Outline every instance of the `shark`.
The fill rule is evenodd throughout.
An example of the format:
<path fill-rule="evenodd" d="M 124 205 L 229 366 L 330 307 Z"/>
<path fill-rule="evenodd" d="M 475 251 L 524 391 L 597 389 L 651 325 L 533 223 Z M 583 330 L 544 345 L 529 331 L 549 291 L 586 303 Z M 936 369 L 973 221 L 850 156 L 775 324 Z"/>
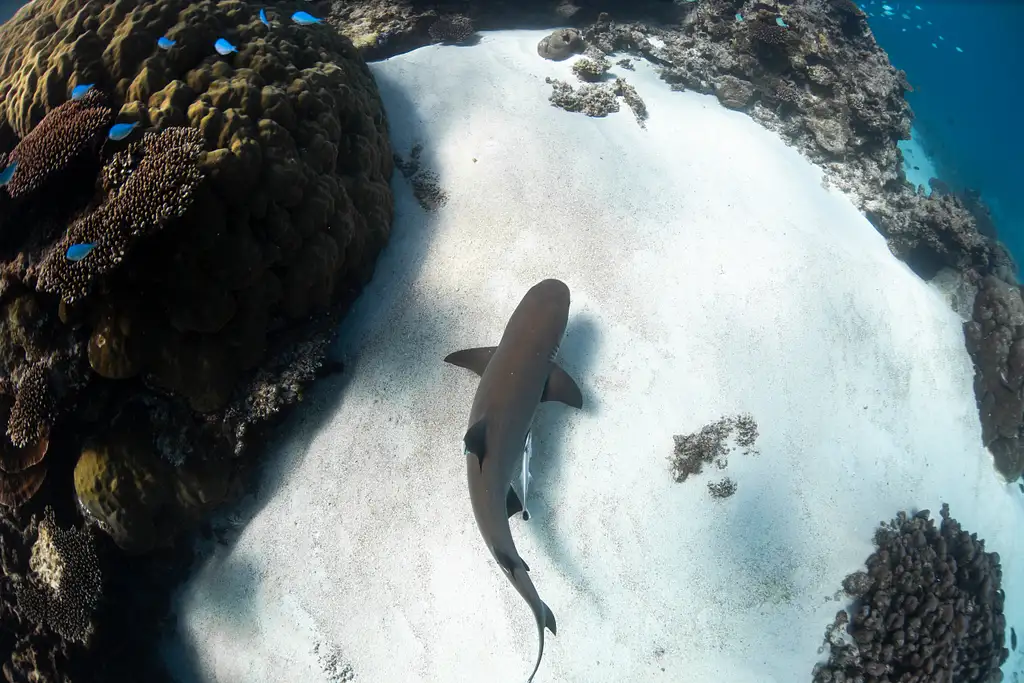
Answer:
<path fill-rule="evenodd" d="M 539 633 L 539 653 L 527 683 L 532 683 L 543 658 L 545 629 L 556 635 L 556 620 L 548 605 L 543 602 L 529 575 L 530 569 L 517 550 L 511 534 L 509 519 L 521 511 L 524 520 L 529 519 L 526 503 L 516 492 L 512 482 L 517 478 L 524 499 L 529 485 L 529 462 L 532 452 L 532 423 L 539 404 L 548 401 L 557 401 L 578 409 L 583 407 L 582 393 L 573 378 L 555 362 L 566 328 L 570 304 L 570 291 L 566 284 L 556 279 L 546 279 L 530 288 L 512 314 L 497 346 L 469 348 L 449 354 L 443 361 L 476 373 L 480 378 L 470 411 L 469 426 L 463 438 L 470 500 L 479 531 L 493 558 L 533 612 Z"/>

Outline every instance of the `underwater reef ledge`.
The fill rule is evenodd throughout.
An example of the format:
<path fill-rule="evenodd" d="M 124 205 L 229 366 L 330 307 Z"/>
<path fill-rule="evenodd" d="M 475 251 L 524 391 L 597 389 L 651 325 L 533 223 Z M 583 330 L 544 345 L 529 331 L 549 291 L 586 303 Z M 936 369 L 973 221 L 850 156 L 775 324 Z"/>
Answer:
<path fill-rule="evenodd" d="M 386 118 L 373 76 L 349 40 L 328 26 L 261 21 L 259 6 L 237 1 L 34 0 L 0 28 L 0 389 L 5 434 L 0 440 L 0 666 L 5 681 L 54 682 L 168 680 L 156 652 L 157 631 L 168 613 L 170 590 L 190 564 L 191 551 L 174 542 L 218 505 L 241 491 L 268 434 L 316 377 L 338 367 L 325 358 L 338 323 L 369 279 L 392 228 L 393 200 L 389 184 L 393 166 Z M 305 8 L 273 7 L 272 16 Z"/>

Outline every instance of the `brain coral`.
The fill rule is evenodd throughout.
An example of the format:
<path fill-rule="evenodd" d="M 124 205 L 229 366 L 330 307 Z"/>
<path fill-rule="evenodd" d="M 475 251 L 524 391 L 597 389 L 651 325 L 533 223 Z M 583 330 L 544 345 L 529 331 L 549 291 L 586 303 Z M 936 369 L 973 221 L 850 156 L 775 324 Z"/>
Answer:
<path fill-rule="evenodd" d="M 14 197 L 0 191 L 0 226 L 32 225 L 0 243 L 0 304 L 31 312 L 0 323 L 0 376 L 18 384 L 32 363 L 49 369 L 52 402 L 40 415 L 27 411 L 34 403 L 12 407 L 11 451 L 27 445 L 34 430 L 65 414 L 75 421 L 75 430 L 53 430 L 64 439 L 77 439 L 103 430 L 128 397 L 150 397 L 155 415 L 177 415 L 173 428 L 155 419 L 151 439 L 157 444 L 179 443 L 186 432 L 191 443 L 170 450 L 238 454 L 243 448 L 237 437 L 284 405 L 248 397 L 256 376 L 287 378 L 295 374 L 279 361 L 317 368 L 327 344 L 305 344 L 315 357 L 291 357 L 287 351 L 330 329 L 373 272 L 376 256 L 388 240 L 393 207 L 389 184 L 393 164 L 384 112 L 371 74 L 351 43 L 328 25 L 298 26 L 286 20 L 291 11 L 267 9 L 275 28 L 269 29 L 257 18 L 261 6 L 238 1 L 37 0 L 0 27 L 0 156 L 20 160 Z M 60 185 L 71 190 L 57 207 L 42 184 L 66 165 Z M 124 141 L 106 140 L 106 128 L 113 122 L 140 124 Z M 94 247 L 80 262 L 67 259 L 67 247 L 85 242 Z M 6 482 L 12 501 L 24 498 L 21 471 Z M 222 36 L 239 50 L 223 57 L 212 46 Z M 73 87 L 95 84 L 86 97 L 71 101 Z M 156 46 L 161 35 L 176 41 L 169 51 Z M 87 150 L 93 164 L 70 164 Z M 80 483 L 95 495 L 102 481 Z M 288 404 L 297 394 L 291 389 L 280 394 Z"/>

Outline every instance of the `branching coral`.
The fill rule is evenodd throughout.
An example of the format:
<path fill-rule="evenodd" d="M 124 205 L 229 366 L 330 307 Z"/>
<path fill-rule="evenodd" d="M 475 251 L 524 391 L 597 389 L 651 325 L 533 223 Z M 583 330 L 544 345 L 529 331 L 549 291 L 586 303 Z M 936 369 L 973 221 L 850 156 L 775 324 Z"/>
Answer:
<path fill-rule="evenodd" d="M 12 197 L 24 196 L 41 186 L 53 174 L 65 168 L 83 153 L 97 149 L 113 114 L 106 102 L 106 97 L 98 90 L 92 90 L 80 99 L 68 101 L 49 112 L 33 130 L 19 142 L 9 156 L 9 161 L 18 163 L 7 189 Z"/>
<path fill-rule="evenodd" d="M 748 23 L 751 38 L 761 43 L 773 46 L 781 46 L 786 45 L 788 29 L 782 27 L 776 24 L 772 24 L 762 20 L 755 20 Z"/>
<path fill-rule="evenodd" d="M 38 442 L 46 437 L 54 416 L 54 404 L 49 379 L 49 370 L 44 364 L 38 363 L 29 367 L 24 373 L 18 385 L 15 401 L 8 419 L 7 434 L 15 447 L 24 448 Z"/>
<path fill-rule="evenodd" d="M 19 606 L 23 614 L 34 622 L 46 625 L 65 640 L 87 642 L 93 631 L 93 614 L 98 603 L 102 587 L 102 578 L 91 529 L 63 529 L 56 524 L 53 508 L 46 507 L 43 521 L 38 524 L 38 536 L 32 548 L 28 577 L 16 584 L 15 590 Z"/>
<path fill-rule="evenodd" d="M 815 670 L 814 683 L 835 683 L 859 680 L 915 681 L 959 681 L 975 683 L 991 683 L 1002 679 L 1000 667 L 1009 654 L 1004 645 L 1006 622 L 1003 612 L 1005 596 L 1000 587 L 1002 575 L 999 554 L 985 552 L 985 542 L 963 530 L 958 522 L 950 517 L 948 505 L 943 504 L 939 529 L 926 509 L 909 518 L 903 511 L 894 520 L 876 530 L 875 542 L 879 549 L 867 559 L 867 571 L 853 574 L 843 582 L 846 592 L 857 599 L 851 616 L 839 611 L 835 624 L 828 629 L 829 661 Z M 852 643 L 842 637 L 842 627 L 847 625 Z"/>
<path fill-rule="evenodd" d="M 42 291 L 58 293 L 65 303 L 72 303 L 88 294 L 95 280 L 117 267 L 130 252 L 137 239 L 151 235 L 166 226 L 170 220 L 182 216 L 191 204 L 194 192 L 203 177 L 198 164 L 203 148 L 202 133 L 196 129 L 175 127 L 156 133 L 147 133 L 142 140 L 115 155 L 102 177 L 112 191 L 106 203 L 74 224 L 46 257 L 41 267 L 37 286 Z M 70 245 L 91 243 L 95 246 L 85 259 L 77 261 L 67 259 L 65 254 Z"/>
<path fill-rule="evenodd" d="M 462 43 L 471 37 L 475 32 L 472 22 L 469 18 L 461 15 L 451 15 L 453 16 L 441 17 L 428 28 L 428 33 L 435 42 L 450 43 Z"/>

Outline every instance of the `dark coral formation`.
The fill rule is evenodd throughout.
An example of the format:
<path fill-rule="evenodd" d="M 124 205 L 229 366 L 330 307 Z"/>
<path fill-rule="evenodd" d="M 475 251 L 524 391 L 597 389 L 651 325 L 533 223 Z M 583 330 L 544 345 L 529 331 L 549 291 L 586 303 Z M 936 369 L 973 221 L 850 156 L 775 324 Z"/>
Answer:
<path fill-rule="evenodd" d="M 25 135 L 10 153 L 7 160 L 19 164 L 6 189 L 13 198 L 22 197 L 40 188 L 47 180 L 66 168 L 83 155 L 97 150 L 103 139 L 113 114 L 103 93 L 93 89 L 80 99 L 66 102 L 57 107 Z"/>
<path fill-rule="evenodd" d="M 190 419 L 197 451 L 235 454 L 237 443 L 221 427 L 229 405 L 247 402 L 241 392 L 266 359 L 283 354 L 301 338 L 294 334 L 347 305 L 372 273 L 375 257 L 388 238 L 392 208 L 388 181 L 392 166 L 384 115 L 370 74 L 348 41 L 326 27 L 283 26 L 269 33 L 257 18 L 258 8 L 235 2 L 189 4 L 183 0 L 111 5 L 91 0 L 51 0 L 18 15 L 0 29 L 2 55 L 0 126 L 14 155 L 25 147 L 52 167 L 79 154 L 97 135 L 95 121 L 74 112 L 102 110 L 103 130 L 116 110 L 118 120 L 139 122 L 143 134 L 136 141 L 104 144 L 94 166 L 78 168 L 67 184 L 85 189 L 86 199 L 72 210 L 54 216 L 28 184 L 1 220 L 57 226 L 37 229 L 8 258 L 2 291 L 30 298 L 41 319 L 43 345 L 32 368 L 47 367 L 60 386 L 38 396 L 56 403 L 34 414 L 21 380 L 11 416 L 11 443 L 18 449 L 31 441 L 30 431 L 92 398 L 110 402 L 74 417 L 100 426 L 119 410 L 125 397 L 142 395 L 207 415 Z M 211 49 L 221 24 L 234 26 L 230 36 L 241 52 L 226 60 Z M 153 442 L 174 443 L 182 427 L 155 424 Z M 24 358 L 11 353 L 0 373 L 21 378 Z M 84 98 L 64 103 L 72 83 L 96 83 Z M 43 35 L 35 29 L 59 16 L 78 17 Z M 91 244 L 93 249 L 80 261 L 67 258 L 69 246 Z M 176 39 L 175 51 L 160 51 L 155 41 L 162 34 Z M 36 80 L 48 83 L 44 93 L 26 86 Z M 181 414 L 177 409 L 151 407 L 161 414 Z M 39 57 L 24 59 L 28 43 Z M 268 416 L 260 412 L 249 421 L 254 424 Z M 69 121 L 89 121 L 75 129 Z M 36 368 L 25 377 L 41 377 Z"/>
<path fill-rule="evenodd" d="M 43 521 L 38 524 L 38 536 L 32 547 L 29 575 L 14 586 L 21 612 L 34 622 L 45 626 L 65 640 L 87 643 L 93 632 L 93 616 L 101 594 L 102 578 L 91 529 L 62 528 L 57 525 L 53 509 L 47 506 Z"/>
<path fill-rule="evenodd" d="M 428 32 L 431 38 L 436 42 L 450 44 L 456 44 L 468 41 L 475 33 L 472 21 L 468 17 L 460 15 L 453 15 L 440 18 L 429 27 Z"/>
<path fill-rule="evenodd" d="M 749 33 L 749 37 L 756 42 L 771 46 L 783 46 L 787 44 L 788 34 L 788 29 L 763 19 L 756 19 L 746 23 Z"/>
<path fill-rule="evenodd" d="M 758 436 L 758 430 L 756 422 L 750 414 L 745 413 L 733 416 L 726 416 L 704 426 L 695 433 L 674 436 L 674 450 L 669 459 L 673 478 L 677 483 L 685 482 L 691 475 L 700 474 L 703 470 L 704 465 L 715 463 L 721 470 L 727 466 L 727 456 L 733 449 L 731 441 L 746 454 L 757 454 L 754 445 Z"/>
<path fill-rule="evenodd" d="M 891 250 L 925 279 L 931 279 L 940 269 L 948 267 L 960 272 L 971 270 L 981 274 L 995 273 L 1005 277 L 1012 277 L 1012 268 L 1009 254 L 1002 245 L 981 233 L 978 228 L 978 221 L 960 198 L 954 195 L 936 195 L 925 197 L 904 188 L 878 199 L 868 199 L 863 206 L 868 218 L 887 238 Z"/>
<path fill-rule="evenodd" d="M 814 683 L 837 683 L 856 680 L 907 683 L 914 681 L 961 681 L 965 683 L 996 683 L 1002 680 L 1000 667 L 1010 654 L 1004 646 L 1006 623 L 1003 611 L 1005 596 L 1001 588 L 1001 567 L 998 553 L 985 551 L 985 541 L 961 528 L 944 503 L 941 510 L 942 521 L 938 529 L 926 509 L 911 517 L 903 512 L 875 532 L 877 551 L 868 558 L 866 572 L 858 572 L 844 580 L 844 590 L 857 599 L 850 612 L 839 611 L 835 624 L 828 631 L 829 661 L 814 671 Z M 853 642 L 843 639 L 844 625 Z"/>
<path fill-rule="evenodd" d="M 583 52 L 586 45 L 579 30 L 569 28 L 556 30 L 539 41 L 537 48 L 540 57 L 554 61 L 562 61 L 575 54 Z"/>
<path fill-rule="evenodd" d="M 41 264 L 37 284 L 39 291 L 57 293 L 65 304 L 71 304 L 88 294 L 96 281 L 120 265 L 125 258 L 130 258 L 137 242 L 156 233 L 173 220 L 184 216 L 203 177 L 199 164 L 203 148 L 202 134 L 197 128 L 171 127 L 157 133 L 147 133 L 142 140 L 115 155 L 104 169 L 103 180 L 108 193 L 105 203 L 73 224 L 49 252 Z M 82 260 L 72 261 L 65 257 L 68 248 L 76 244 L 93 244 L 93 250 Z"/>
<path fill-rule="evenodd" d="M 19 161 L 9 191 L 0 193 L 0 410 L 9 434 L 0 441 L 0 524 L 14 525 L 20 536 L 0 532 L 14 555 L 4 561 L 2 670 L 11 681 L 157 680 L 130 650 L 140 641 L 122 632 L 136 602 L 148 602 L 155 630 L 168 578 L 145 558 L 162 557 L 175 538 L 238 488 L 267 430 L 320 372 L 334 329 L 374 269 L 376 257 L 388 240 L 393 209 L 389 183 L 393 165 L 385 115 L 371 75 L 351 43 L 328 26 L 262 25 L 258 6 L 235 0 L 126 0 L 38 0 L 0 27 L 0 162 Z M 97 560 L 105 591 L 152 583 L 141 593 L 127 590 L 91 609 L 86 583 L 53 583 L 54 570 L 28 567 L 36 529 L 29 515 L 52 503 L 57 516 L 38 527 L 67 567 L 90 563 L 71 546 L 82 516 L 99 524 Z M 113 121 L 139 124 L 126 140 L 107 139 Z M 240 50 L 224 58 L 212 48 L 218 37 L 229 38 Z M 94 88 L 79 100 L 69 100 L 72 87 L 88 82 Z M 80 261 L 67 258 L 73 245 L 92 245 Z M 156 39 L 165 35 L 176 41 L 173 50 L 160 50 Z"/>
<path fill-rule="evenodd" d="M 42 439 L 46 438 L 54 416 L 54 408 L 48 368 L 43 363 L 37 363 L 26 368 L 17 386 L 16 397 L 8 418 L 7 427 L 7 435 L 15 448 L 23 448 L 37 443 Z"/>
<path fill-rule="evenodd" d="M 981 416 L 983 442 L 992 452 L 997 470 L 1009 480 L 1018 479 L 1024 471 L 1024 332 L 1024 300 L 1019 286 L 1009 284 L 991 275 L 981 281 L 974 303 L 972 319 L 963 325 L 967 347 L 975 366 L 974 390 Z"/>
<path fill-rule="evenodd" d="M 48 469 L 46 463 L 40 461 L 39 463 L 18 471 L 0 473 L 0 504 L 10 508 L 17 508 L 28 502 L 41 488 L 46 479 Z"/>

